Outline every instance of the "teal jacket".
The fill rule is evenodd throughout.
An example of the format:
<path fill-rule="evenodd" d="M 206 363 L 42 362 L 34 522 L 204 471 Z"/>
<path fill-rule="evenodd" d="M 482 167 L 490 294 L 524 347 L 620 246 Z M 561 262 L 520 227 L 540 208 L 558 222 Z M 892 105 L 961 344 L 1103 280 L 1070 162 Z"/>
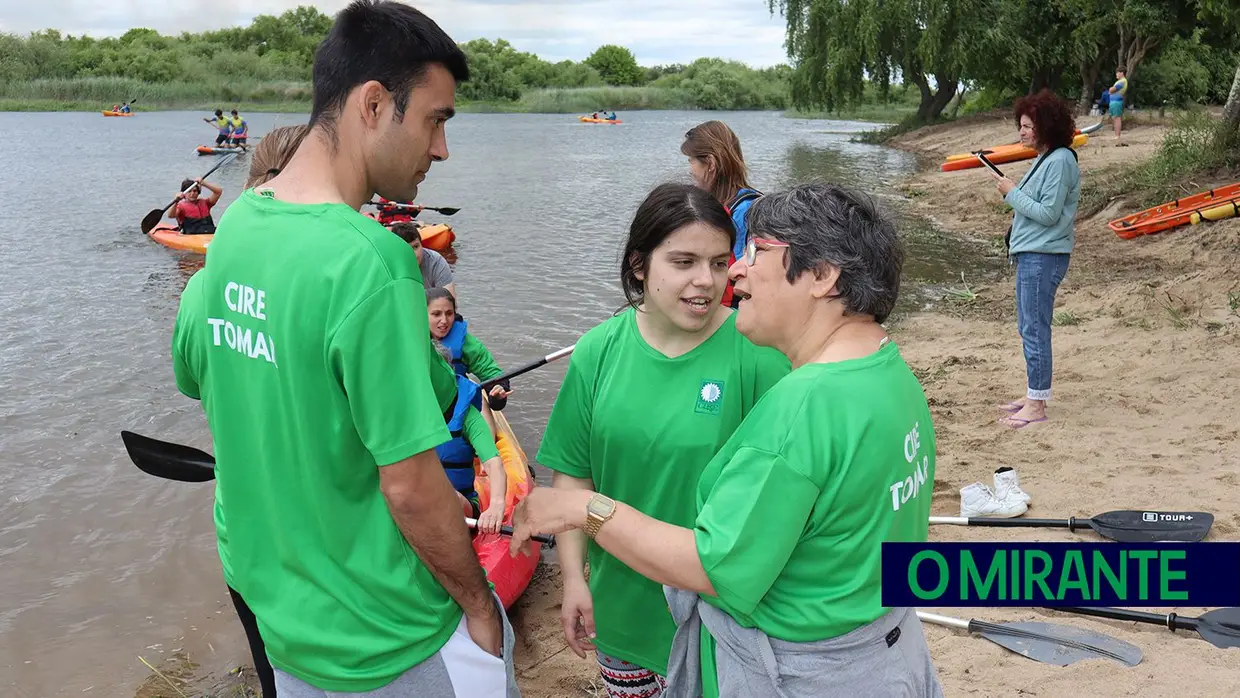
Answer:
<path fill-rule="evenodd" d="M 1074 154 L 1065 148 L 1060 148 L 1047 155 L 1035 173 L 1032 168 L 1003 199 L 1015 212 L 1011 233 L 1009 254 L 1013 255 L 1024 252 L 1055 254 L 1071 254 L 1075 240 L 1075 220 L 1080 198 L 1080 170 Z"/>

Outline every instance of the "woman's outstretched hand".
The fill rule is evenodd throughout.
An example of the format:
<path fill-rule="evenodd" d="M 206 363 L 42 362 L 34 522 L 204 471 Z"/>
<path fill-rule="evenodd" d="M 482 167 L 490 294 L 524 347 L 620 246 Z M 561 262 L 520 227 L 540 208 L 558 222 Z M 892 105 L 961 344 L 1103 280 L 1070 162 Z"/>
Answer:
<path fill-rule="evenodd" d="M 536 534 L 557 534 L 583 526 L 588 502 L 593 493 L 585 490 L 565 490 L 548 487 L 536 487 L 518 503 L 513 514 L 513 532 L 510 544 L 510 555 L 514 557 L 526 549 L 526 543 Z"/>

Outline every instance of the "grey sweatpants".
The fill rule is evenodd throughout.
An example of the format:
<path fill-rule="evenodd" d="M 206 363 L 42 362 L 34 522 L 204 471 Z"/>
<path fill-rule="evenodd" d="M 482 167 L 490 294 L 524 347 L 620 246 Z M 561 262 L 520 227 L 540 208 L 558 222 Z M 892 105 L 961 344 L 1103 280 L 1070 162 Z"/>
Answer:
<path fill-rule="evenodd" d="M 500 605 L 503 622 L 503 658 L 495 657 L 478 646 L 467 633 L 464 616 L 447 643 L 434 655 L 411 668 L 385 686 L 366 692 L 339 692 L 325 691 L 304 682 L 279 669 L 275 670 L 276 690 L 279 698 L 521 698 L 516 682 L 513 660 L 515 635 L 506 615 Z M 498 606 L 501 600 L 492 594 Z"/>

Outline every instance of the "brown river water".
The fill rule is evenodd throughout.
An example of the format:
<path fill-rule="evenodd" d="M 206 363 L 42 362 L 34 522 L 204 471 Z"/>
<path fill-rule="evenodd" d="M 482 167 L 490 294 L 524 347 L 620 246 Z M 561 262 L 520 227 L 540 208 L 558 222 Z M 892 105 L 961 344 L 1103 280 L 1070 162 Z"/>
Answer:
<path fill-rule="evenodd" d="M 176 392 L 169 357 L 170 333 L 181 289 L 202 259 L 168 250 L 144 237 L 137 226 L 147 211 L 170 202 L 182 178 L 200 176 L 216 162 L 192 150 L 214 136 L 199 113 L 141 113 L 125 120 L 78 113 L 0 114 L 0 131 L 11 135 L 0 157 L 0 550 L 0 695 L 21 698 L 68 696 L 131 696 L 147 667 L 178 648 L 223 667 L 247 661 L 246 648 L 232 620 L 216 554 L 211 515 L 212 485 L 165 482 L 136 470 L 125 454 L 119 435 L 123 429 L 210 450 L 210 436 L 199 406 Z M 564 347 L 621 306 L 617 262 L 630 216 L 651 186 L 668 179 L 688 180 L 686 161 L 678 150 L 686 129 L 709 118 L 725 119 L 740 136 L 755 187 L 767 191 L 810 180 L 846 182 L 893 201 L 892 183 L 916 166 L 911 154 L 849 141 L 866 123 L 785 119 L 777 113 L 629 112 L 621 125 L 583 125 L 570 115 L 461 115 L 448 124 L 449 161 L 434 165 L 419 197 L 424 205 L 460 207 L 450 220 L 428 212 L 425 221 L 450 221 L 457 233 L 455 273 L 462 312 L 502 365 L 511 368 Z M 903 307 L 910 310 L 934 299 L 934 286 L 977 266 L 979 252 L 937 236 L 909 233 L 908 281 Z M 533 457 L 567 361 L 516 378 L 507 413 L 527 454 Z M 211 175 L 225 189 L 216 221 L 243 182 L 250 158 L 243 155 Z M 254 134 L 305 121 L 305 115 L 256 114 L 247 116 Z M 908 220 L 906 231 L 926 229 Z"/>

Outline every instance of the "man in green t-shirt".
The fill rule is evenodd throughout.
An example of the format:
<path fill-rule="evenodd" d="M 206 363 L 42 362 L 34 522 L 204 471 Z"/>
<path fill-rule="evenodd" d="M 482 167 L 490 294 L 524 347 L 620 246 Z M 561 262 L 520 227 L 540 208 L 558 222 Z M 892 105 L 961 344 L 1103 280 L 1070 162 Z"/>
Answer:
<path fill-rule="evenodd" d="M 434 449 L 449 438 L 434 381 L 450 375 L 431 349 L 423 288 L 416 257 L 404 242 L 357 210 L 376 193 L 389 199 L 412 200 L 432 163 L 448 157 L 443 125 L 453 115 L 456 84 L 469 77 L 464 54 L 432 20 L 404 3 L 358 0 L 342 11 L 316 53 L 310 130 L 286 168 L 259 189 L 245 191 L 222 217 L 205 266 L 191 278 L 182 296 L 172 344 L 176 382 L 182 393 L 201 400 L 214 440 L 217 481 L 217 530 L 226 579 L 254 612 L 281 698 L 311 698 L 339 691 L 361 696 L 382 689 L 384 696 L 518 696 L 512 669 L 512 632 L 476 558 L 458 501 Z"/>

